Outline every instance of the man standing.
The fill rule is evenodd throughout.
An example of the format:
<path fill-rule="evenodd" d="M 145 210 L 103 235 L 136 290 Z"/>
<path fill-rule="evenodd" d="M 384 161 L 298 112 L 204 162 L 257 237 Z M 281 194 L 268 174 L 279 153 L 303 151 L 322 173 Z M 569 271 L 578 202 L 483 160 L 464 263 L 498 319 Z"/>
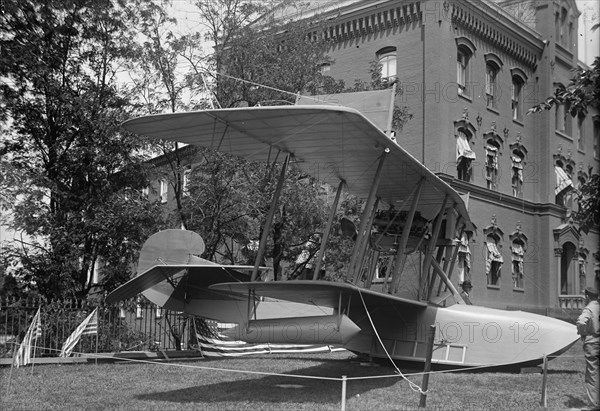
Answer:
<path fill-rule="evenodd" d="M 598 290 L 592 287 L 585 288 L 585 296 L 586 306 L 577 320 L 576 324 L 578 333 L 581 337 L 584 343 L 583 347 L 586 363 L 585 384 L 588 397 L 594 410 L 600 408 L 599 397 L 599 367 L 600 341 L 600 327 L 599 323 L 600 309 L 600 305 L 598 301 Z"/>
<path fill-rule="evenodd" d="M 464 301 L 467 305 L 472 305 L 472 303 L 470 299 L 471 292 L 473 287 L 470 281 L 469 280 L 465 280 L 461 285 L 462 291 L 461 289 L 460 295 Z"/>

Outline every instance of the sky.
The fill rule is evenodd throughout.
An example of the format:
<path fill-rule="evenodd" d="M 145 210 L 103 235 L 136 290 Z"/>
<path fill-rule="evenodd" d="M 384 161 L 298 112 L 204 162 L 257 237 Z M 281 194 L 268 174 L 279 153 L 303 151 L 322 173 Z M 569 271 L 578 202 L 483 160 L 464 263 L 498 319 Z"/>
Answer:
<path fill-rule="evenodd" d="M 592 26 L 600 22 L 600 1 L 596 0 L 576 0 L 577 7 L 581 13 L 578 24 L 579 28 L 578 38 L 579 40 L 578 46 L 579 54 L 579 59 L 588 65 L 591 65 L 595 57 L 600 55 L 600 28 L 593 32 L 591 30 Z"/>

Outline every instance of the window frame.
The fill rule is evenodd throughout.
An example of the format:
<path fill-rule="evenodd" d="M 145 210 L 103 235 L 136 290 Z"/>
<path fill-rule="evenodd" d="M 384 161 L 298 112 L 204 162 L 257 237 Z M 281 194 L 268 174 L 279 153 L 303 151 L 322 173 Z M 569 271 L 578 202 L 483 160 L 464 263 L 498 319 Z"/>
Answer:
<path fill-rule="evenodd" d="M 457 167 L 457 177 L 460 181 L 471 182 L 473 177 L 472 162 L 474 159 L 463 156 L 457 160 L 456 169 Z M 460 134 L 458 133 L 462 133 L 470 147 L 472 143 L 471 142 L 474 136 L 471 132 L 463 127 L 460 127 L 457 129 L 457 134 L 456 139 L 460 138 Z"/>
<path fill-rule="evenodd" d="M 457 74 L 456 78 L 458 94 L 460 96 L 465 97 L 470 99 L 471 95 L 471 91 L 469 89 L 471 73 L 471 67 L 470 63 L 476 52 L 476 48 L 472 41 L 465 37 L 460 37 L 456 39 L 457 47 Z"/>
<path fill-rule="evenodd" d="M 390 82 L 398 78 L 397 65 L 397 51 L 396 47 L 390 46 L 381 49 L 377 51 L 376 55 L 378 63 L 380 66 L 380 73 L 382 81 Z M 390 75 L 390 67 L 392 66 L 391 61 L 393 61 L 393 69 L 394 73 Z"/>

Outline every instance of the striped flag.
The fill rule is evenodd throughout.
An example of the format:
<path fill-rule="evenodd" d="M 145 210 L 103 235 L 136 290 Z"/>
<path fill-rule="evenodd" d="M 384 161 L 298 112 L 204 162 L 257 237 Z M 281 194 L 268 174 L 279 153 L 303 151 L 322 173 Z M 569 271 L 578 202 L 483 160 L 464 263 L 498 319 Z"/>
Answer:
<path fill-rule="evenodd" d="M 98 334 L 98 322 L 97 307 L 89 316 L 85 318 L 82 322 L 76 329 L 69 337 L 65 342 L 59 355 L 61 357 L 69 357 L 75 347 L 79 341 L 81 336 L 91 334 Z"/>
<path fill-rule="evenodd" d="M 286 344 L 256 343 L 249 343 L 242 341 L 232 339 L 222 334 L 225 329 L 237 326 L 237 324 L 228 324 L 206 319 L 198 319 L 196 322 L 196 335 L 199 347 L 203 356 L 212 357 L 232 357 L 248 355 L 283 353 L 321 353 L 342 350 L 328 345 Z"/>
<path fill-rule="evenodd" d="M 13 360 L 13 365 L 17 368 L 22 365 L 24 366 L 32 362 L 31 359 L 31 355 L 33 346 L 33 342 L 42 335 L 42 332 L 40 316 L 40 307 L 34 317 L 30 326 L 27 331 Z"/>

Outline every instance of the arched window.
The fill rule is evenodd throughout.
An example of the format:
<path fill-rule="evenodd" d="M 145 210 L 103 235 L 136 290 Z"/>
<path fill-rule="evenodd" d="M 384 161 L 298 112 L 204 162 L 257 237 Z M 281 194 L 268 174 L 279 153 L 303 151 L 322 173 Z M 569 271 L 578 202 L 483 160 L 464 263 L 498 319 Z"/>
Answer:
<path fill-rule="evenodd" d="M 468 51 L 463 48 L 459 48 L 457 54 L 457 77 L 458 93 L 461 95 L 468 95 L 468 90 L 466 86 L 469 80 L 469 61 L 471 56 Z"/>
<path fill-rule="evenodd" d="M 512 81 L 511 98 L 512 116 L 513 120 L 522 121 L 523 117 L 523 98 L 522 96 L 524 87 L 527 81 L 527 78 L 523 71 L 517 68 L 512 68 L 511 73 Z"/>
<path fill-rule="evenodd" d="M 576 275 L 575 270 L 576 266 L 573 262 L 578 260 L 576 246 L 571 242 L 565 242 L 562 247 L 560 277 L 560 291 L 561 295 L 573 295 L 575 291 L 575 279 Z"/>
<path fill-rule="evenodd" d="M 513 288 L 518 289 L 524 289 L 524 284 L 523 280 L 524 276 L 524 255 L 526 248 L 523 240 L 519 239 L 514 239 L 511 246 L 512 262 L 512 272 Z"/>
<path fill-rule="evenodd" d="M 396 47 L 387 47 L 382 49 L 377 52 L 377 58 L 379 63 L 381 67 L 381 76 L 382 80 L 389 81 L 393 81 L 397 76 L 397 68 L 396 61 L 397 63 Z"/>
<path fill-rule="evenodd" d="M 496 235 L 493 234 L 486 237 L 486 273 L 488 285 L 499 286 L 499 280 L 501 276 L 501 269 L 504 261 L 500 251 L 500 238 Z"/>
<path fill-rule="evenodd" d="M 471 265 L 471 254 L 469 245 L 469 241 L 467 233 L 463 233 L 458 246 L 459 246 L 457 258 L 457 265 L 459 277 L 459 284 L 462 284 L 465 280 L 471 281 L 470 271 Z"/>
<path fill-rule="evenodd" d="M 498 92 L 497 78 L 500 70 L 502 66 L 501 60 L 495 55 L 491 53 L 485 54 L 486 66 L 486 103 L 488 108 L 497 109 L 497 102 L 499 97 Z"/>
<path fill-rule="evenodd" d="M 456 39 L 457 45 L 457 81 L 458 93 L 459 95 L 468 96 L 470 95 L 469 87 L 470 77 L 470 70 L 469 63 L 471 58 L 474 54 L 476 49 L 472 42 L 466 38 L 462 37 Z"/>
<path fill-rule="evenodd" d="M 491 190 L 496 190 L 498 186 L 497 175 L 498 177 L 498 156 L 500 147 L 498 146 L 497 142 L 492 140 L 487 140 L 485 149 L 486 151 L 485 168 L 486 176 L 485 174 L 487 188 Z"/>
<path fill-rule="evenodd" d="M 161 203 L 167 203 L 168 199 L 168 184 L 166 180 L 160 180 L 159 184 L 160 188 L 159 187 L 159 192 Z"/>
<path fill-rule="evenodd" d="M 511 181 L 513 196 L 518 197 L 522 197 L 523 191 L 523 165 L 525 154 L 522 150 L 517 149 L 513 149 L 511 155 L 511 160 L 512 164 L 511 171 Z"/>
<path fill-rule="evenodd" d="M 576 138 L 578 149 L 583 150 L 584 150 L 585 146 L 585 137 L 584 139 L 585 133 L 585 116 L 583 115 L 578 115 L 577 117 L 577 121 Z"/>
<path fill-rule="evenodd" d="M 462 127 L 457 130 L 456 140 L 457 162 L 457 178 L 460 180 L 470 182 L 472 178 L 472 162 L 476 157 L 470 146 L 470 141 L 474 135 L 467 129 Z"/>

